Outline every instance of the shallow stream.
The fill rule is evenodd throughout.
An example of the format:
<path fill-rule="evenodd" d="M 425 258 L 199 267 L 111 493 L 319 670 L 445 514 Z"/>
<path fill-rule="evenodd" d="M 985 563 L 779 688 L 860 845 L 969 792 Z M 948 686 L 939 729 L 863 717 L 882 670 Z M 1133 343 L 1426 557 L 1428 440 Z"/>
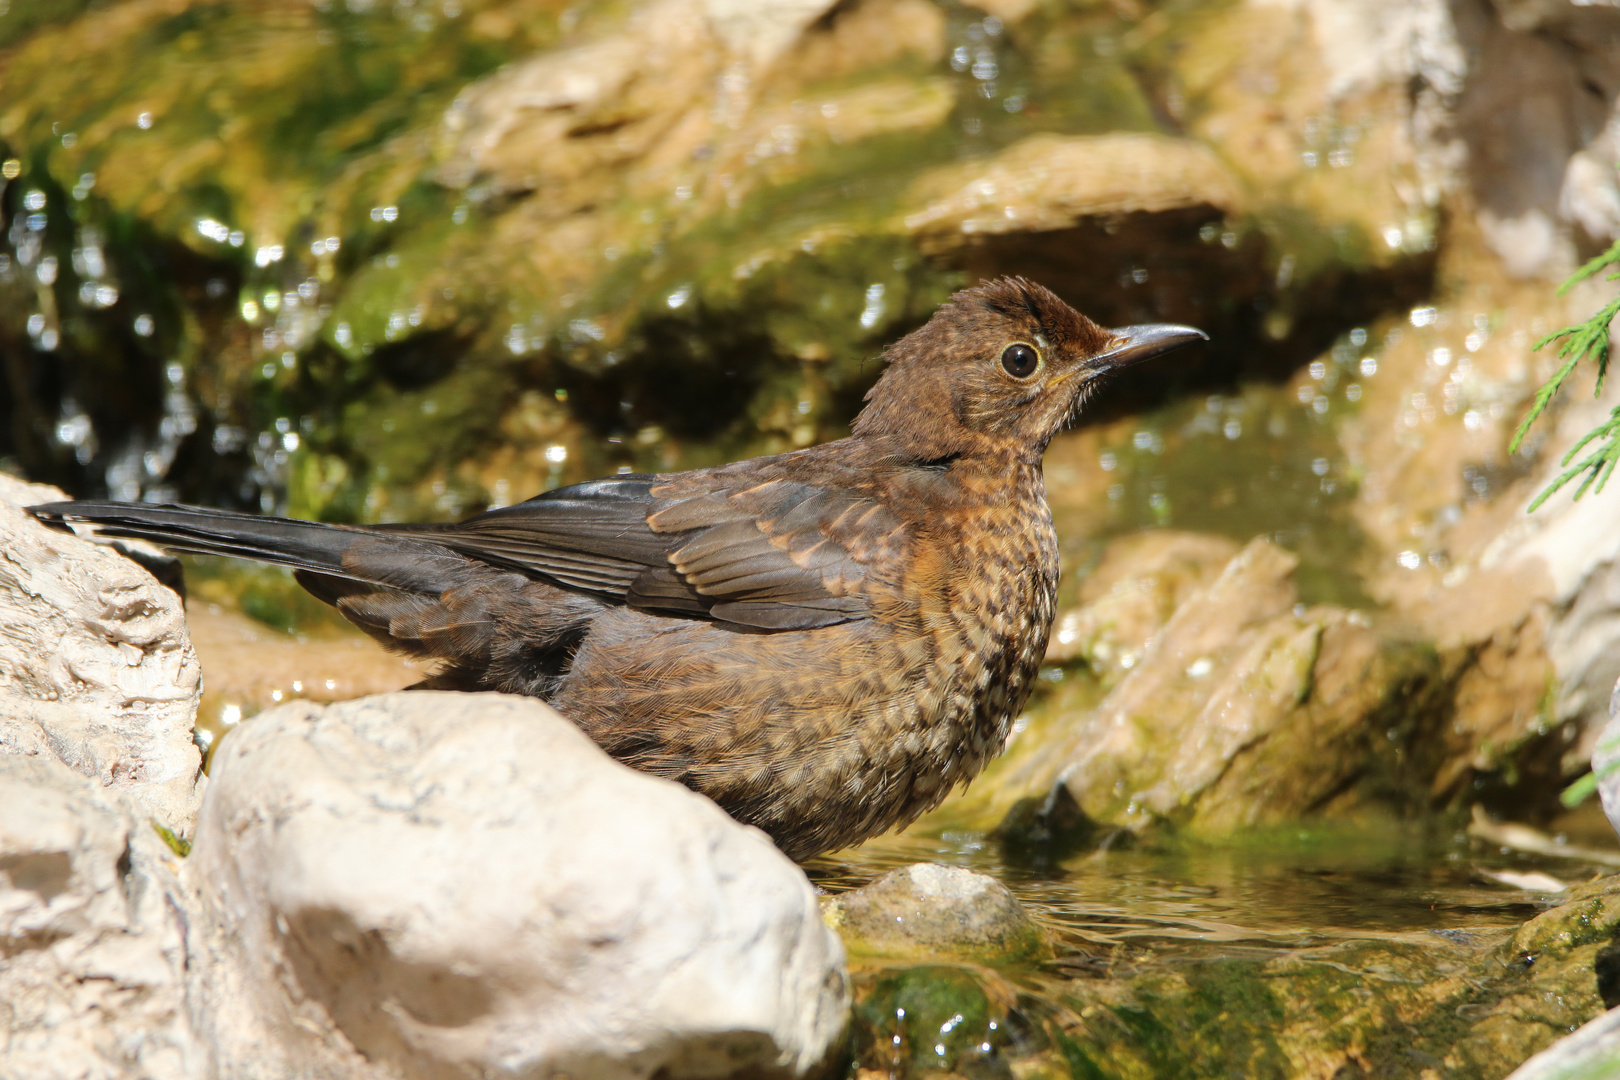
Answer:
<path fill-rule="evenodd" d="M 904 834 L 813 861 L 811 879 L 828 893 L 861 886 L 884 872 L 922 860 L 994 874 L 1026 905 L 1056 944 L 1052 959 L 994 969 L 967 964 L 924 966 L 858 962 L 860 1067 L 891 1076 L 927 1075 L 939 1070 L 970 1076 L 1288 1077 L 1311 1073 L 1312 1051 L 1356 1045 L 1350 1056 L 1366 1071 L 1332 1074 L 1381 1077 L 1500 1076 L 1501 1064 L 1469 1059 L 1467 1028 L 1518 1006 L 1511 996 L 1523 990 L 1501 952 L 1516 928 L 1562 901 L 1542 875 L 1576 883 L 1612 871 L 1612 864 L 1528 855 L 1420 823 L 1384 822 L 1266 830 L 1218 847 L 1162 839 L 1140 845 L 1129 840 L 1042 867 L 1013 861 L 992 836 L 947 828 L 932 836 Z M 1589 809 L 1559 821 L 1560 841 L 1601 844 L 1611 858 L 1620 855 L 1605 820 Z M 1493 873 L 1539 887 L 1525 889 L 1494 878 Z"/>

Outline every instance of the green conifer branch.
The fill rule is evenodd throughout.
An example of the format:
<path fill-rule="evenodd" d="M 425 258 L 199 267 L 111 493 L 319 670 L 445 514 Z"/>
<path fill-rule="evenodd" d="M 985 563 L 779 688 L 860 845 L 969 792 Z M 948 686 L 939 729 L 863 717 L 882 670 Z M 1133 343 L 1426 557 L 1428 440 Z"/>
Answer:
<path fill-rule="evenodd" d="M 1596 363 L 1597 375 L 1594 396 L 1601 394 L 1610 359 L 1610 325 L 1620 313 L 1620 294 L 1585 322 L 1550 333 L 1532 347 L 1537 350 L 1561 341 L 1557 356 L 1563 362 L 1538 391 L 1528 413 L 1510 442 L 1509 453 L 1517 452 L 1532 424 L 1540 418 L 1558 391 L 1584 359 Z M 1600 493 L 1620 459 L 1620 407 L 1615 408 L 1606 421 L 1586 434 L 1563 458 L 1564 470 L 1531 502 L 1530 511 L 1537 509 L 1549 496 L 1577 477 L 1583 477 L 1573 497 L 1577 500 L 1590 488 Z M 1620 240 L 1609 249 L 1587 263 L 1560 286 L 1559 295 L 1608 267 L 1620 265 Z M 1595 442 L 1598 446 L 1575 464 L 1571 464 L 1583 450 Z M 1620 271 L 1607 276 L 1607 281 L 1620 281 Z"/>

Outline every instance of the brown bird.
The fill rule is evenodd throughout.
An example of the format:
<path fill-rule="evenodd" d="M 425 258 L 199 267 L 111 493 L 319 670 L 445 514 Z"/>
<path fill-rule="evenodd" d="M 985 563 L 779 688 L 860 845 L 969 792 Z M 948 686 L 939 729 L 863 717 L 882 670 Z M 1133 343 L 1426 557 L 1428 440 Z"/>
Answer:
<path fill-rule="evenodd" d="M 423 687 L 538 695 L 578 724 L 611 755 L 638 769 L 680 781 L 710 797 L 738 820 L 758 826 L 795 860 L 855 843 L 911 821 L 977 774 L 1002 748 L 1046 650 L 1059 574 L 1057 542 L 1041 476 L 1043 451 L 1105 375 L 1206 336 L 1182 325 L 1101 328 L 1037 283 L 1005 277 L 957 294 L 924 326 L 885 350 L 886 364 L 848 438 L 781 455 L 670 475 L 623 475 L 564 488 L 454 524 L 343 526 L 178 506 L 66 501 L 32 508 L 44 521 L 89 520 L 104 535 L 149 539 L 180 551 L 236 556 L 292 566 L 301 585 L 387 646 L 444 665 Z"/>

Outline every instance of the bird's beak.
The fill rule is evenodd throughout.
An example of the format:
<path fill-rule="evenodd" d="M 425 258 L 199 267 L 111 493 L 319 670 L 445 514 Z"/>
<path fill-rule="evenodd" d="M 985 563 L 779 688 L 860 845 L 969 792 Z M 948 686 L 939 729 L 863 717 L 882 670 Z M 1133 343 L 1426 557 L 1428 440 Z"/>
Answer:
<path fill-rule="evenodd" d="M 1196 328 L 1172 324 L 1146 324 L 1114 330 L 1109 344 L 1104 351 L 1090 360 L 1086 367 L 1095 372 L 1109 372 L 1140 363 L 1195 341 L 1208 340 L 1208 335 Z"/>

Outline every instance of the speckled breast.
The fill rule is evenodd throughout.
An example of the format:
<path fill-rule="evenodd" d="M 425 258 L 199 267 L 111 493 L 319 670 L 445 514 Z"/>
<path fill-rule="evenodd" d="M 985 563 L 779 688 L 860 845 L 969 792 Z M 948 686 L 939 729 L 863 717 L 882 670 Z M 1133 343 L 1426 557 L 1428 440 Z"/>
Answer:
<path fill-rule="evenodd" d="M 1001 479 L 1001 496 L 957 511 L 975 515 L 980 527 L 955 531 L 963 539 L 953 561 L 966 570 L 957 581 L 951 611 L 960 647 L 942 652 L 937 676 L 944 681 L 940 726 L 951 733 L 950 752 L 943 763 L 945 772 L 931 802 L 914 813 L 936 806 L 954 787 L 974 778 L 1004 747 L 1012 723 L 1027 701 L 1045 653 L 1054 615 L 1059 573 L 1057 539 L 1038 466 L 1020 469 L 1012 493 Z"/>

